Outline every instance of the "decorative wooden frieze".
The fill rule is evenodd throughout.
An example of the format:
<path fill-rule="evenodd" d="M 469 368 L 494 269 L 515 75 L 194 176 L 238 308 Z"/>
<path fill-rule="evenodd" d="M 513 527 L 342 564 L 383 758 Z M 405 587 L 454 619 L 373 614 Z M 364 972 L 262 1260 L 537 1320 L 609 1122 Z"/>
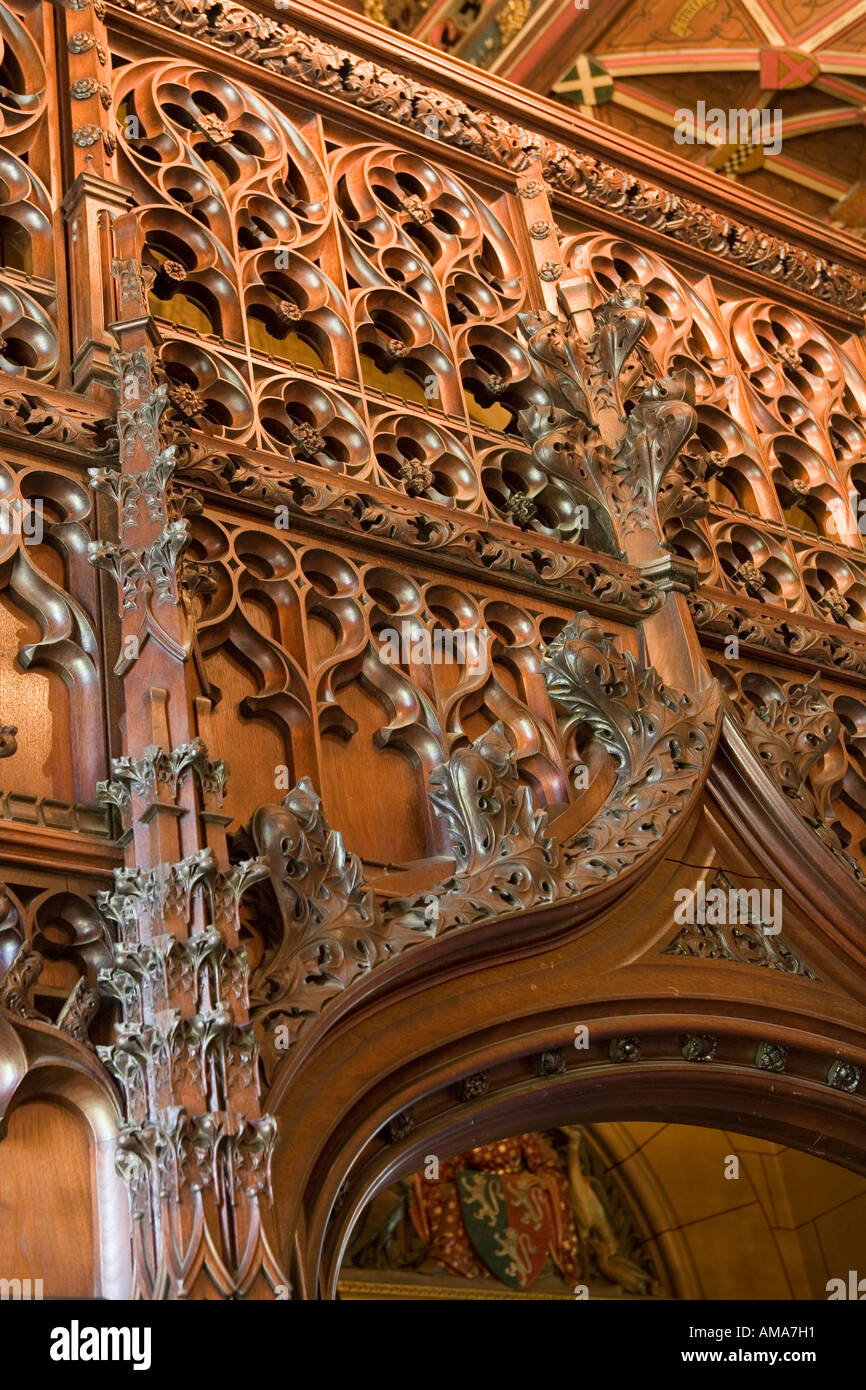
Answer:
<path fill-rule="evenodd" d="M 10 378 L 0 387 L 0 429 L 28 440 L 70 446 L 93 454 L 108 453 L 113 446 L 106 434 L 104 413 L 78 397 L 40 387 L 28 390 L 23 383 Z"/>
<path fill-rule="evenodd" d="M 589 553 L 550 547 L 543 536 L 528 537 L 480 524 L 478 516 L 459 516 L 411 507 L 397 497 L 339 480 L 292 472 L 285 464 L 278 467 L 258 459 L 201 450 L 193 461 L 180 469 L 181 478 L 205 490 L 282 508 L 301 527 L 350 529 L 359 539 L 375 535 L 388 545 L 416 551 L 420 548 L 462 568 L 481 570 L 506 583 L 513 579 L 582 604 L 590 601 L 637 617 L 658 609 L 662 599 L 655 585 L 632 566 L 592 558 Z"/>
<path fill-rule="evenodd" d="M 804 659 L 823 668 L 866 678 L 866 641 L 850 629 L 834 631 L 809 621 L 808 615 L 742 607 L 721 595 L 698 591 L 688 597 L 691 614 L 699 634 L 721 641 L 734 636 L 742 646 L 780 657 L 791 656 Z"/>

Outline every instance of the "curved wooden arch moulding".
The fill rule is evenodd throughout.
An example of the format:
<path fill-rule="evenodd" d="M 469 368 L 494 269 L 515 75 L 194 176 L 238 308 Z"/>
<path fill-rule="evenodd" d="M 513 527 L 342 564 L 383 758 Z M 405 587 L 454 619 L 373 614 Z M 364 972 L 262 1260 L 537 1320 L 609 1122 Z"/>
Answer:
<path fill-rule="evenodd" d="M 591 999 L 577 986 L 566 1005 L 568 969 L 552 955 L 528 962 L 481 966 L 475 976 L 473 1005 L 460 1037 L 454 1021 L 461 1007 L 448 978 L 405 992 L 324 1038 L 312 1062 L 270 1107 L 282 1121 L 283 1144 L 273 1159 L 278 1223 L 282 1233 L 291 1233 L 296 1294 L 302 1298 L 333 1297 L 341 1261 L 355 1220 L 376 1191 L 419 1168 L 431 1152 L 441 1157 L 517 1132 L 567 1123 L 657 1119 L 732 1129 L 806 1150 L 866 1174 L 866 1102 L 827 1081 L 839 1064 L 837 1037 L 785 1003 L 784 990 L 767 989 L 748 1006 L 701 998 L 701 970 L 692 970 L 691 990 L 680 992 L 667 1016 L 653 1010 L 650 999 L 620 997 Z M 502 973 L 510 975 L 510 994 L 536 999 L 555 971 L 559 1002 L 520 1017 L 508 1017 L 508 1005 L 489 1003 L 483 1022 L 474 1006 L 478 998 L 508 1000 Z M 866 1061 L 866 1032 L 862 1029 L 845 1054 L 848 1066 Z M 795 1075 L 764 1069 L 773 1047 L 784 1050 Z M 590 1028 L 590 1051 L 574 1051 L 574 1019 Z M 406 1056 L 406 1036 L 412 1036 L 412 1056 Z M 780 995 L 768 1006 L 767 992 Z"/>

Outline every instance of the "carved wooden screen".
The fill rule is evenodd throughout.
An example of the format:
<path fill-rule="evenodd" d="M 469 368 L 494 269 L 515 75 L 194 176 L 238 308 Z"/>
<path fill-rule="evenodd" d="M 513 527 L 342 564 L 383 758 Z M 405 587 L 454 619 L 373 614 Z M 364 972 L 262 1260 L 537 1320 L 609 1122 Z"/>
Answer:
<path fill-rule="evenodd" d="M 189 0 L 1 6 L 0 196 L 2 606 L 0 838 L 8 867 L 0 1025 L 89 1077 L 102 1125 L 121 1124 L 118 1160 L 135 1219 L 132 1288 L 147 1297 L 313 1294 L 333 1276 L 343 1227 L 335 1191 L 368 1141 L 322 1176 L 338 1120 L 321 1120 L 322 1149 L 294 1162 L 288 1146 L 295 1084 L 347 1017 L 454 962 L 459 974 L 617 911 L 636 928 L 638 891 L 685 826 L 748 840 L 754 804 L 769 804 L 755 851 L 768 877 L 790 874 L 802 934 L 810 910 L 795 862 L 815 855 L 822 976 L 784 943 L 770 988 L 806 1029 L 810 982 L 861 1004 L 863 959 L 855 924 L 866 865 L 866 555 L 866 358 L 859 338 L 866 293 L 857 252 L 842 234 L 783 244 L 754 208 L 703 175 L 690 187 L 639 152 L 616 167 L 582 150 L 579 122 L 541 101 L 527 130 L 513 94 L 490 91 L 492 115 L 444 68 L 430 87 L 422 50 L 407 50 L 397 71 L 373 30 L 353 19 L 358 53 L 344 47 L 327 6 L 315 23 Z M 652 995 L 668 1001 L 696 957 L 745 962 L 749 943 L 714 954 L 676 937 L 667 905 L 653 916 Z M 823 1033 L 808 1060 L 837 1105 L 860 1086 L 861 1036 Z M 320 1238 L 335 1212 L 327 1272 L 317 1247 L 288 1258 L 303 1209 Z M 638 1063 L 641 1048 L 620 1027 L 598 1043 L 607 1065 Z M 674 1044 L 677 1067 L 716 1057 L 702 1032 Z M 759 1014 L 734 965 L 733 997 Z M 177 1227 L 159 1209 L 166 1189 L 175 1194 Z M 607 962 L 626 967 L 645 949 L 634 944 Z M 830 1124 L 827 1152 L 852 1154 Z"/>

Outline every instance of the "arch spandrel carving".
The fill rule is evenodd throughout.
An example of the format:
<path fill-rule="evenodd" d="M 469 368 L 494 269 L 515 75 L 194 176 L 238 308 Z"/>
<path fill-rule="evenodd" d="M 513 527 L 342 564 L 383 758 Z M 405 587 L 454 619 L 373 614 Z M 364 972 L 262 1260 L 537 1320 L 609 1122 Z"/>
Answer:
<path fill-rule="evenodd" d="M 685 198 L 661 164 L 658 177 L 560 141 L 542 102 L 543 133 L 519 125 L 508 92 L 494 112 L 433 89 L 407 48 L 399 73 L 376 31 L 364 32 L 367 58 L 237 4 L 99 3 L 56 14 L 62 66 L 32 14 L 0 26 L 19 63 L 0 103 L 9 136 L 0 159 L 0 349 L 16 361 L 0 399 L 0 501 L 43 499 L 48 516 L 41 548 L 0 526 L 0 587 L 40 628 L 15 655 L 23 673 L 43 667 L 66 685 L 82 799 L 97 783 L 104 836 L 96 854 L 91 807 L 17 794 L 0 797 L 0 851 L 9 870 L 9 913 L 0 912 L 0 1030 L 17 1092 L 79 1101 L 105 1154 L 121 1117 L 117 1158 L 134 1222 L 130 1286 L 140 1298 L 328 1298 L 355 1213 L 432 1143 L 444 1154 L 536 1125 L 671 1114 L 774 1134 L 865 1170 L 862 915 L 866 576 L 858 508 L 866 425 L 861 278 L 843 238 L 784 245 L 724 184 Z M 678 920 L 678 891 L 717 901 L 755 885 L 786 895 L 780 932 L 772 898 L 736 921 Z M 68 77 L 72 137 L 52 164 L 51 94 Z M 130 1248 L 118 1211 L 104 1250 Z"/>
<path fill-rule="evenodd" d="M 326 1002 L 413 944 L 591 894 L 593 890 L 644 871 L 688 813 L 708 769 L 718 725 L 718 694 L 712 683 L 696 699 L 666 690 L 655 671 L 644 669 L 585 615 L 568 626 L 549 648 L 542 666 L 551 699 L 566 713 L 560 731 L 573 779 L 577 760 L 595 755 L 595 774 L 582 808 L 580 794 L 555 817 L 535 807 L 530 789 L 519 781 L 513 736 L 498 722 L 471 745 L 458 744 L 448 759 L 435 765 L 429 777 L 431 806 L 447 825 L 451 865 L 436 884 L 423 864 L 395 875 L 402 886 L 427 880 L 430 886 L 395 898 L 387 873 L 379 876 L 376 895 L 363 881 L 363 867 L 324 818 L 318 796 L 308 781 L 301 782 L 279 806 L 260 807 L 253 816 L 247 840 L 265 858 L 278 910 L 253 986 L 254 1016 L 264 1025 L 270 1074 L 307 1020 L 315 1017 Z"/>

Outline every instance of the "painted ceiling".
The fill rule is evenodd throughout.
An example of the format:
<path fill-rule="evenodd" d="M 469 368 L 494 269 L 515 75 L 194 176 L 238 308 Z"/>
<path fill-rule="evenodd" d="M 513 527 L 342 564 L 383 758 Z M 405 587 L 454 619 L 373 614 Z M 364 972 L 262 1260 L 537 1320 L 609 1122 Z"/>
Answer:
<path fill-rule="evenodd" d="M 449 53 L 572 106 L 587 117 L 615 127 L 832 224 L 866 237 L 866 0 L 354 0 L 349 6 Z"/>

